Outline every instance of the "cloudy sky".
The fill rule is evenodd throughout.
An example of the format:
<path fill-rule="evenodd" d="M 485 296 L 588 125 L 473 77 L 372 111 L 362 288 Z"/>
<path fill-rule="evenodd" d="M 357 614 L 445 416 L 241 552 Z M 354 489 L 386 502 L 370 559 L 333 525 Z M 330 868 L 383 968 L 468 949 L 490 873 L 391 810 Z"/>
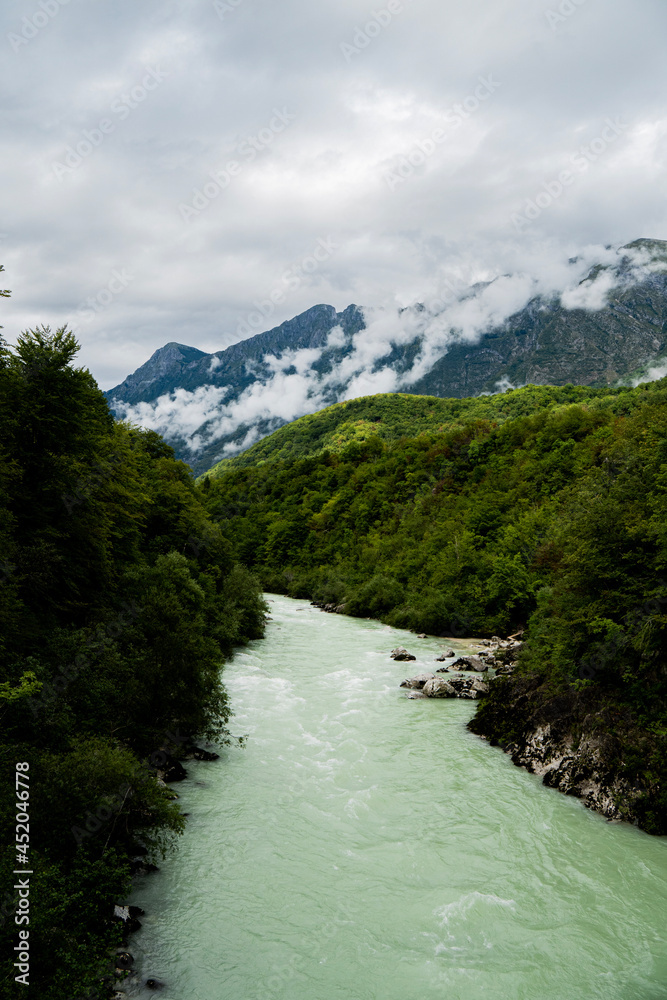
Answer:
<path fill-rule="evenodd" d="M 81 358 L 105 389 L 116 384 L 171 339 L 213 352 L 324 301 L 337 307 L 406 305 L 438 294 L 450 281 L 459 286 L 508 272 L 542 276 L 556 273 L 570 255 L 643 237 L 667 238 L 666 142 L 667 6 L 663 0 L 377 0 L 140 0 L 6 0 L 1 9 L 2 125 L 0 257 L 13 298 L 1 301 L 6 338 L 31 325 L 71 323 L 83 345 Z"/>

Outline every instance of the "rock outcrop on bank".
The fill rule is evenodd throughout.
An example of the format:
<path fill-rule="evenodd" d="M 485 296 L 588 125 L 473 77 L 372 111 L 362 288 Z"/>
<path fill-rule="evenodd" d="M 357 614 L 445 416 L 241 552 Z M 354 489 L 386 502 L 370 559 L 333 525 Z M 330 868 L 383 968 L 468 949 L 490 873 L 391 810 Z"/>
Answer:
<path fill-rule="evenodd" d="M 647 769 L 638 754 L 650 752 L 650 735 L 643 732 L 629 713 L 593 688 L 579 691 L 572 687 L 557 691 L 550 687 L 543 676 L 515 673 L 511 663 L 509 671 L 490 679 L 488 694 L 467 728 L 507 752 L 514 763 L 541 777 L 545 785 L 581 799 L 586 806 L 611 820 L 631 822 L 652 833 L 667 833 L 667 817 L 660 789 L 647 779 Z"/>
<path fill-rule="evenodd" d="M 478 656 L 465 656 L 457 658 L 449 667 L 440 668 L 437 672 L 442 673 L 453 671 L 462 671 L 485 672 L 489 670 L 489 663 L 484 661 Z"/>
<path fill-rule="evenodd" d="M 413 697 L 412 692 L 421 691 L 426 698 L 460 698 L 475 699 L 488 692 L 488 685 L 479 678 L 459 675 L 445 678 L 436 674 L 423 673 L 403 681 L 400 686 L 408 689 Z"/>

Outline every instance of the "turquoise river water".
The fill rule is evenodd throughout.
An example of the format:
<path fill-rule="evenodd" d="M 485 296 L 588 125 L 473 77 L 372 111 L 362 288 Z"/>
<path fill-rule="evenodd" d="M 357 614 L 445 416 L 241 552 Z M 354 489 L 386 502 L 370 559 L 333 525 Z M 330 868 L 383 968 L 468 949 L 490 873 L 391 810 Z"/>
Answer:
<path fill-rule="evenodd" d="M 220 762 L 188 764 L 189 780 L 176 787 L 190 819 L 176 852 L 163 863 L 161 872 L 140 880 L 131 901 L 148 911 L 130 945 L 142 980 L 152 976 L 166 984 L 158 994 L 134 985 L 134 996 L 181 1000 L 414 1000 L 660 1000 L 667 997 L 667 839 L 652 838 L 631 827 L 609 823 L 512 764 L 507 756 L 465 730 L 475 703 L 455 700 L 408 700 L 399 681 L 423 669 L 433 669 L 444 640 L 425 639 L 369 621 L 322 613 L 305 602 L 270 595 L 272 618 L 265 640 L 254 642 L 225 668 L 225 681 L 234 710 L 233 732 L 248 735 L 247 747 L 223 749 Z M 395 663 L 387 654 L 397 644 L 405 645 L 418 656 L 418 663 Z"/>

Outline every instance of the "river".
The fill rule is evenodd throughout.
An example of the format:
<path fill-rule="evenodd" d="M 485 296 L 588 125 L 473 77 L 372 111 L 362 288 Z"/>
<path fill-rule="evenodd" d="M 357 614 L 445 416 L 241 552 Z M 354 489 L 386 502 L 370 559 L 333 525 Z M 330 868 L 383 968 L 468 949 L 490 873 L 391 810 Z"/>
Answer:
<path fill-rule="evenodd" d="M 226 667 L 224 677 L 234 711 L 232 732 L 248 736 L 247 746 L 223 749 L 220 762 L 187 764 L 190 779 L 176 787 L 189 818 L 187 830 L 159 873 L 139 880 L 131 901 L 148 911 L 130 945 L 142 978 L 155 977 L 166 985 L 158 994 L 136 986 L 133 995 L 171 1000 L 538 1000 L 658 1000 L 667 997 L 667 839 L 650 837 L 629 826 L 612 824 L 513 765 L 508 757 L 465 730 L 475 702 L 452 700 L 408 700 L 399 681 L 423 669 L 432 669 L 443 640 L 425 639 L 370 621 L 326 614 L 301 601 L 269 595 L 272 618 L 264 640 L 253 642 Z M 395 663 L 387 653 L 400 643 L 418 655 L 418 663 Z"/>

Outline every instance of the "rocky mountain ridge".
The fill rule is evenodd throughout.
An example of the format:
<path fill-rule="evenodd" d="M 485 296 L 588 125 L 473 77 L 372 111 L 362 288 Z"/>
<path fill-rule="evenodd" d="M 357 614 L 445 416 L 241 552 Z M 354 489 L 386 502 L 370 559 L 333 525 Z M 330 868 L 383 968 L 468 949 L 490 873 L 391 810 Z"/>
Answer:
<path fill-rule="evenodd" d="M 620 249 L 617 263 L 596 265 L 581 283 L 581 305 L 563 296 L 535 297 L 506 320 L 482 331 L 475 342 L 458 336 L 455 329 L 420 378 L 410 376 L 429 336 L 415 325 L 415 335 L 392 340 L 364 362 L 364 334 L 372 321 L 362 308 L 352 304 L 340 313 L 331 305 L 318 305 L 277 327 L 212 354 L 172 342 L 163 347 L 123 383 L 105 393 L 115 414 L 158 429 L 199 475 L 221 458 L 238 452 L 294 418 L 365 391 L 353 392 L 361 375 L 394 374 L 394 389 L 419 395 L 464 398 L 527 384 L 604 386 L 641 377 L 667 354 L 667 241 L 637 240 Z M 587 292 L 607 280 L 602 304 L 597 309 L 585 304 Z M 290 395 L 304 397 L 287 410 L 276 402 Z M 490 282 L 468 289 L 468 298 L 482 295 Z M 193 427 L 191 419 L 180 419 L 189 406 L 200 422 Z M 637 271 L 638 256 L 647 266 Z"/>

